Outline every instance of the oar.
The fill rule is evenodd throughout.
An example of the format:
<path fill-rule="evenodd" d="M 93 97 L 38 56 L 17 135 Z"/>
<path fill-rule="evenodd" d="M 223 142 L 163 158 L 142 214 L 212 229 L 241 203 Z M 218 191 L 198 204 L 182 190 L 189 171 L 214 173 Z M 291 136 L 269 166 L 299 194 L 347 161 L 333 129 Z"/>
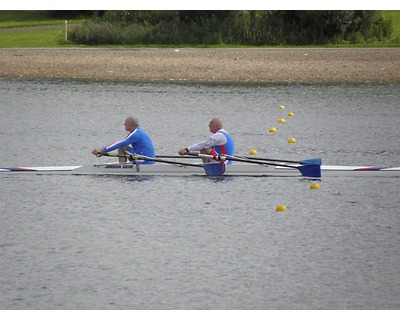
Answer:
<path fill-rule="evenodd" d="M 236 161 L 242 162 L 251 161 L 250 163 L 254 163 L 256 164 L 276 166 L 298 169 L 303 176 L 320 178 L 321 176 L 321 159 L 315 159 L 305 160 L 301 161 L 302 165 L 298 166 L 283 164 L 279 164 L 266 161 L 246 160 L 241 158 L 228 156 L 226 158 Z"/>
<path fill-rule="evenodd" d="M 182 159 L 182 158 L 195 159 L 197 158 L 198 160 L 198 155 L 182 155 L 184 156 L 178 155 L 157 155 L 154 157 L 158 158 L 173 159 L 179 158 Z"/>
<path fill-rule="evenodd" d="M 203 167 L 203 165 L 201 164 L 195 164 L 180 162 L 164 160 L 159 159 L 145 156 L 143 155 L 123 155 L 107 153 L 98 153 L 103 156 L 114 157 L 121 157 L 132 161 L 137 160 L 144 160 L 172 164 L 184 166 Z"/>
<path fill-rule="evenodd" d="M 297 161 L 289 160 L 276 159 L 266 158 L 250 157 L 246 157 L 235 155 L 235 157 L 237 157 L 247 159 L 265 161 L 281 162 L 288 163 L 296 163 L 305 165 L 306 164 L 321 164 L 321 159 L 319 158 L 313 159 L 309 159 Z"/>
<path fill-rule="evenodd" d="M 320 158 L 302 160 L 298 161 L 290 160 L 272 159 L 268 158 L 248 157 L 241 156 L 235 155 L 235 157 L 240 158 L 246 160 L 246 159 L 260 161 L 266 161 L 279 162 L 274 165 L 278 165 L 282 166 L 281 163 L 289 163 L 305 165 L 307 164 L 316 165 L 321 165 L 322 163 Z M 174 159 L 179 158 L 183 158 L 192 159 L 199 158 L 199 153 L 192 152 L 188 155 L 180 156 L 181 155 L 174 156 L 176 155 L 156 155 L 156 158 Z"/>
<path fill-rule="evenodd" d="M 240 162 L 250 163 L 262 165 L 278 166 L 283 167 L 298 169 L 303 176 L 312 177 L 316 177 L 321 178 L 321 168 L 320 164 L 310 163 L 306 163 L 303 165 L 297 166 L 284 164 L 280 164 L 264 161 L 258 161 L 249 159 L 245 159 L 234 156 L 230 156 L 226 155 L 222 156 L 216 156 L 203 154 L 199 154 L 198 157 L 204 157 L 222 161 L 229 160 Z"/>

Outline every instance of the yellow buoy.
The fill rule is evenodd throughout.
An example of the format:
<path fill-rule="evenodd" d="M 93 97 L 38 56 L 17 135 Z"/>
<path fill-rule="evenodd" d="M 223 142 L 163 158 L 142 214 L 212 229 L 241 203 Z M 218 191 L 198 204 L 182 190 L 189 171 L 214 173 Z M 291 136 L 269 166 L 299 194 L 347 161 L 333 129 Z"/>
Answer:
<path fill-rule="evenodd" d="M 289 116 L 294 116 L 294 113 L 293 112 L 289 112 L 288 115 Z"/>
<path fill-rule="evenodd" d="M 252 150 L 249 150 L 249 154 L 252 155 L 256 155 L 257 153 L 258 152 L 254 149 L 250 149 Z"/>
<path fill-rule="evenodd" d="M 274 133 L 278 130 L 274 127 L 271 127 L 269 130 L 270 133 Z"/>
<path fill-rule="evenodd" d="M 278 120 L 278 123 L 285 123 L 285 119 L 283 118 L 282 118 Z"/>
<path fill-rule="evenodd" d="M 314 183 L 311 183 L 310 188 L 311 189 L 320 189 L 320 185 L 316 182 L 312 182 Z"/>
<path fill-rule="evenodd" d="M 280 109 L 284 109 L 286 108 L 282 105 L 280 105 L 279 107 Z"/>
<path fill-rule="evenodd" d="M 296 139 L 292 137 L 288 139 L 288 143 L 295 143 L 296 141 Z"/>
<path fill-rule="evenodd" d="M 286 206 L 282 204 L 277 206 L 276 207 L 276 211 L 282 212 L 287 210 Z"/>

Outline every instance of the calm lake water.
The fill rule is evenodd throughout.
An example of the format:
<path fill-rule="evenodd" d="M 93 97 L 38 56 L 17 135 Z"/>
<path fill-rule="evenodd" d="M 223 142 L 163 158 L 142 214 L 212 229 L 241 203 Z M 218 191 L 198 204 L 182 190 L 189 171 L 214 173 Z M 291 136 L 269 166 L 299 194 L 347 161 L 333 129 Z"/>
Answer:
<path fill-rule="evenodd" d="M 92 176 L 18 175 L 2 174 L 1 178 L 0 275 L 0 309 L 337 309 L 400 309 L 400 178 L 322 178 L 320 190 L 310 190 L 310 180 L 301 178 L 209 177 L 156 177 L 144 178 Z M 296 160 L 321 157 L 325 164 L 400 166 L 400 84 L 371 85 L 214 85 L 0 79 L 0 145 L 0 167 L 19 166 L 82 165 L 110 159 L 96 160 L 90 152 L 125 136 L 123 123 L 127 115 L 135 115 L 141 120 L 141 127 L 151 135 L 158 154 L 173 155 L 181 148 L 208 137 L 208 122 L 214 116 L 221 116 L 236 142 L 237 154 L 246 155 L 250 149 L 257 149 L 258 156 Z M 281 203 L 287 206 L 287 212 L 276 212 L 275 207 Z M 267 133 L 270 126 L 279 129 L 274 136 Z M 288 137 L 296 137 L 297 143 L 287 144 Z M 280 118 L 286 118 L 286 124 L 277 123 Z"/>

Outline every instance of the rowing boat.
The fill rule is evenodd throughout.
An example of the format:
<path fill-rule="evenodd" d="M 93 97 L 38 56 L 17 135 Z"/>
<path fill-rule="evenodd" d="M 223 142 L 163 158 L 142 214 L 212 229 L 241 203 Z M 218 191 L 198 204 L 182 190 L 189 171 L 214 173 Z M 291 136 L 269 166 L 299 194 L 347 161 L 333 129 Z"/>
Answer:
<path fill-rule="evenodd" d="M 0 168 L 0 173 L 23 173 L 46 174 L 94 175 L 109 175 L 132 176 L 203 176 L 207 175 L 202 164 L 190 165 L 181 164 L 157 163 L 151 165 L 130 163 L 122 164 L 115 162 L 80 166 L 60 166 L 38 167 L 26 167 Z M 280 176 L 284 177 L 297 176 L 306 176 L 293 166 L 289 167 L 278 165 L 274 166 L 249 163 L 240 163 L 238 164 L 226 165 L 224 175 L 229 176 Z M 334 166 L 320 165 L 321 177 L 332 176 L 359 177 L 400 177 L 400 167 L 351 166 Z"/>
<path fill-rule="evenodd" d="M 142 155 L 126 155 L 102 153 L 101 156 L 124 158 L 125 163 L 114 162 L 80 166 L 23 167 L 5 168 L 0 168 L 0 173 L 25 173 L 48 174 L 93 175 L 147 176 L 223 176 L 301 176 L 309 178 L 319 178 L 323 176 L 380 177 L 400 176 L 400 167 L 350 166 L 323 166 L 320 158 L 297 161 L 261 158 L 257 157 L 229 156 L 215 156 L 196 153 L 185 156 L 160 156 L 150 157 Z M 210 163 L 199 163 L 198 159 L 210 158 Z M 225 160 L 233 160 L 233 164 L 225 165 Z M 153 164 L 143 164 L 143 160 L 155 162 Z M 169 159 L 179 158 L 179 161 Z"/>

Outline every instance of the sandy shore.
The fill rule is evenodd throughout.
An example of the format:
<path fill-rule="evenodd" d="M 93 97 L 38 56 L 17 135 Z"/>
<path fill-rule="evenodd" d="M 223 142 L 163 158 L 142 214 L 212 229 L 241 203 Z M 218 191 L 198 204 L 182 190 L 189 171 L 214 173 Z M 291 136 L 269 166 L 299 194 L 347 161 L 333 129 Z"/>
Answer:
<path fill-rule="evenodd" d="M 358 49 L 194 49 L 187 48 L 183 49 L 99 49 L 95 48 L 81 49 L 34 49 L 0 49 L 0 78 L 43 78 L 154 81 L 223 82 L 253 82 L 258 83 L 293 82 L 400 82 L 400 48 Z"/>

